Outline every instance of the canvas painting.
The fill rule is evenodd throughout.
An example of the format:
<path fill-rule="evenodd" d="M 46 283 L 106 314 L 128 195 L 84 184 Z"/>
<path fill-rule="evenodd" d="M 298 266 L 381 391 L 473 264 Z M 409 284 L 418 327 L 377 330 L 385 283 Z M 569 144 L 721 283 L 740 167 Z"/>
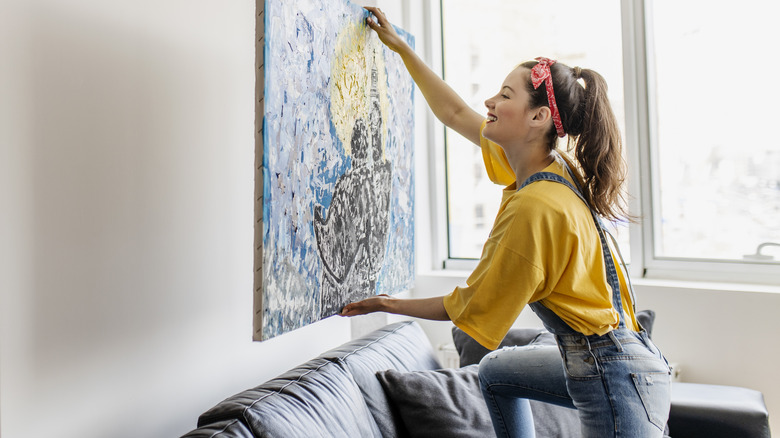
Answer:
<path fill-rule="evenodd" d="M 385 47 L 365 22 L 369 14 L 361 7 L 346 0 L 266 0 L 257 22 L 263 50 L 258 66 L 261 78 L 257 112 L 262 111 L 262 129 L 258 137 L 258 189 L 255 294 L 255 340 L 265 340 L 338 313 L 344 304 L 377 294 L 393 294 L 410 289 L 414 278 L 413 82 L 399 56 Z M 398 28 L 399 33 L 413 45 L 413 37 Z"/>

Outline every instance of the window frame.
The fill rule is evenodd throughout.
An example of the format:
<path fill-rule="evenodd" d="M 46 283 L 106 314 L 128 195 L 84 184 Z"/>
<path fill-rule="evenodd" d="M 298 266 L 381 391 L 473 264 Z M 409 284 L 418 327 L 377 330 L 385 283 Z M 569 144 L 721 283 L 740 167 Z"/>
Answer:
<path fill-rule="evenodd" d="M 653 0 L 620 0 L 622 33 L 625 118 L 625 143 L 629 174 L 628 188 L 630 212 L 643 220 L 629 226 L 631 261 L 629 269 L 633 278 L 761 284 L 777 284 L 780 280 L 780 267 L 777 263 L 745 262 L 734 260 L 718 260 L 662 257 L 656 256 L 654 241 L 659 225 L 654 209 L 659 196 L 659 175 L 655 163 L 659 163 L 655 95 L 653 91 L 654 73 L 652 26 L 650 10 Z M 477 259 L 449 258 L 449 231 L 444 126 L 437 121 L 428 119 L 425 124 L 434 131 L 427 136 L 436 145 L 430 155 L 431 195 L 435 201 L 431 205 L 434 232 L 431 240 L 434 269 L 461 271 L 474 270 Z M 441 74 L 443 70 L 443 31 L 441 1 L 428 0 L 424 9 L 432 15 L 426 20 L 429 62 Z"/>
<path fill-rule="evenodd" d="M 655 65 L 652 32 L 653 27 L 651 9 L 653 0 L 621 0 L 621 11 L 623 24 L 624 90 L 626 109 L 626 143 L 630 175 L 638 176 L 629 180 L 629 193 L 631 197 L 630 211 L 644 221 L 630 225 L 631 256 L 633 263 L 631 274 L 636 278 L 774 284 L 780 281 L 780 266 L 776 263 L 744 262 L 733 260 L 715 260 L 704 258 L 687 258 L 661 257 L 655 254 L 655 237 L 660 229 L 659 219 L 655 212 L 660 195 L 658 167 L 658 129 L 656 117 L 657 109 L 653 90 Z"/>

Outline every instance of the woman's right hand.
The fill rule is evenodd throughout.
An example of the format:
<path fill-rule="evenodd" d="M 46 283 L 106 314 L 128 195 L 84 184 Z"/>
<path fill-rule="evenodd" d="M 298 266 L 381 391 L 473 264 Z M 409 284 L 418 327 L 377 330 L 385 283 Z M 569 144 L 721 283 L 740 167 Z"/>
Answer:
<path fill-rule="evenodd" d="M 407 45 L 406 41 L 397 34 L 394 28 L 385 15 L 378 7 L 363 7 L 374 15 L 368 17 L 366 21 L 368 26 L 376 32 L 381 41 L 393 51 L 398 52 L 403 49 Z"/>
<path fill-rule="evenodd" d="M 370 313 L 386 310 L 386 301 L 395 299 L 385 294 L 375 295 L 361 301 L 350 303 L 343 307 L 340 313 L 341 316 L 351 316 L 364 315 Z"/>
<path fill-rule="evenodd" d="M 408 316 L 425 319 L 446 321 L 450 319 L 443 302 L 443 297 L 436 297 L 412 299 L 408 298 L 397 298 L 383 294 L 379 294 L 356 302 L 350 303 L 343 307 L 340 313 L 341 316 L 352 316 L 363 315 L 375 312 L 384 312 Z"/>

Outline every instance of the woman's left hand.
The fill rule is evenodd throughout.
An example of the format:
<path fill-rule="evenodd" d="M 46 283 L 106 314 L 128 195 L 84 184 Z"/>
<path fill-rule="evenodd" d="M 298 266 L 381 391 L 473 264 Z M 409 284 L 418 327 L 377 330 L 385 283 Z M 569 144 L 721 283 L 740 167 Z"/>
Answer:
<path fill-rule="evenodd" d="M 404 39 L 399 36 L 385 14 L 378 7 L 363 7 L 373 15 L 373 19 L 370 15 L 366 20 L 368 26 L 376 32 L 381 41 L 393 51 L 396 52 L 400 52 L 404 47 L 408 45 Z"/>

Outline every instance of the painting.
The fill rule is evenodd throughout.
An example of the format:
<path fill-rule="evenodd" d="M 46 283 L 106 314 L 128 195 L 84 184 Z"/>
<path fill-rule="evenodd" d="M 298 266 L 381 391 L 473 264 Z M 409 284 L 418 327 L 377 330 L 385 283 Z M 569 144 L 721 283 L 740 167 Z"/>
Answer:
<path fill-rule="evenodd" d="M 258 72 L 256 170 L 255 299 L 254 340 L 265 340 L 339 313 L 344 304 L 378 294 L 393 294 L 410 289 L 414 279 L 413 82 L 399 56 L 385 47 L 365 22 L 369 12 L 347 0 L 268 0 L 258 4 Z M 413 45 L 413 37 L 399 28 L 398 33 Z"/>

